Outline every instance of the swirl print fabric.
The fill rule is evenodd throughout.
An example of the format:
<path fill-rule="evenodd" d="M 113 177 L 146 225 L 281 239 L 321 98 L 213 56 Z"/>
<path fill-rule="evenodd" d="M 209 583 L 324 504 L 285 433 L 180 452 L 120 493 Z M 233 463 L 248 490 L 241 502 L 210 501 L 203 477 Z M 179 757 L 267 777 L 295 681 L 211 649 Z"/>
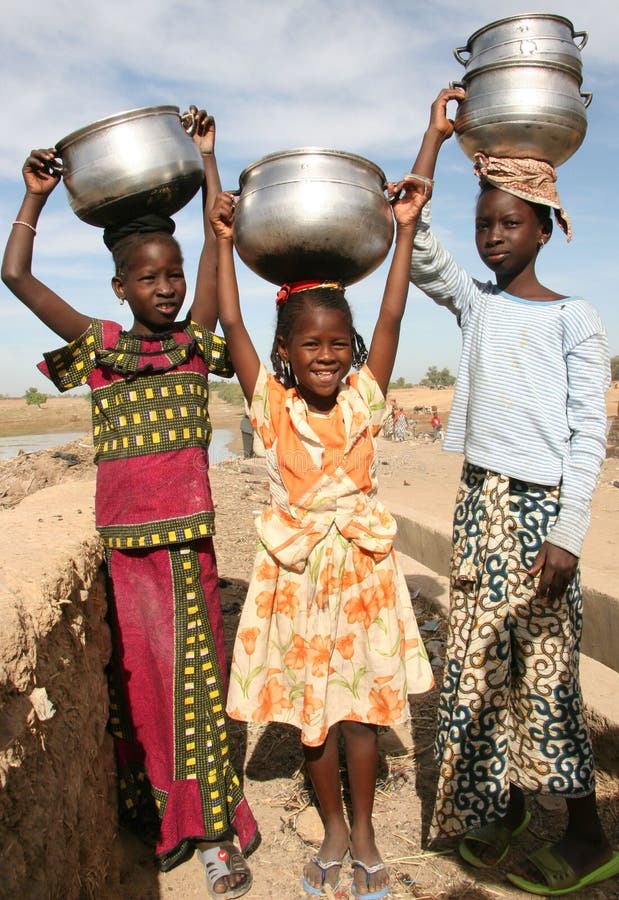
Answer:
<path fill-rule="evenodd" d="M 578 573 L 561 600 L 535 599 L 537 579 L 527 573 L 559 511 L 559 488 L 528 484 L 465 463 L 456 503 L 451 572 L 451 600 L 449 632 L 435 751 L 440 774 L 430 838 L 456 835 L 502 816 L 507 810 L 510 782 L 527 792 L 552 794 L 568 798 L 586 796 L 594 790 L 593 755 L 584 715 L 578 675 L 579 646 L 582 627 L 582 598 Z"/>

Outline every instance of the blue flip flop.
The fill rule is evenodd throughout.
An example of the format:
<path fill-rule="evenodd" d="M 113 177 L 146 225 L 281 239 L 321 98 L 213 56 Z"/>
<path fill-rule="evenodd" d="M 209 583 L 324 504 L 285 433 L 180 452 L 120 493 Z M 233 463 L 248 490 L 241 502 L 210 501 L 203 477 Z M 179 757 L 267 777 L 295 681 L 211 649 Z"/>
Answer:
<path fill-rule="evenodd" d="M 361 860 L 355 859 L 351 859 L 351 866 L 354 868 L 361 868 L 365 872 L 366 878 L 366 883 L 369 883 L 370 876 L 380 871 L 385 870 L 386 867 L 383 861 L 373 865 L 368 865 Z M 356 893 L 354 881 L 351 890 L 353 896 L 362 900 L 380 900 L 388 895 L 389 890 L 389 886 L 385 885 L 376 891 L 362 894 Z"/>
<path fill-rule="evenodd" d="M 341 868 L 348 854 L 347 850 L 340 859 L 324 861 L 316 854 L 310 858 L 310 862 L 317 866 L 321 873 L 321 886 L 317 888 L 308 881 L 304 874 L 302 881 L 304 890 L 309 894 L 313 896 L 325 896 L 324 886 L 327 874 L 329 870 L 335 867 Z M 340 883 L 340 878 L 338 877 L 337 881 L 331 886 L 333 891 L 336 891 Z"/>

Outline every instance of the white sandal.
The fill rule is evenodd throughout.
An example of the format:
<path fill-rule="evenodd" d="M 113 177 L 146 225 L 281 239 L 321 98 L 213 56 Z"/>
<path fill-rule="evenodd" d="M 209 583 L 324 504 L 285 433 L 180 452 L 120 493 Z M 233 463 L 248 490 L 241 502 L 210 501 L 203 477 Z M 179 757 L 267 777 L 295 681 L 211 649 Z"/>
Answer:
<path fill-rule="evenodd" d="M 204 850 L 197 850 L 205 869 L 207 885 L 210 896 L 216 900 L 232 900 L 241 896 L 248 892 L 252 885 L 253 877 L 245 859 L 240 851 L 232 844 L 227 842 Z M 231 875 L 240 875 L 244 875 L 245 879 L 234 887 L 229 887 L 222 893 L 215 892 L 215 885 L 221 879 Z"/>

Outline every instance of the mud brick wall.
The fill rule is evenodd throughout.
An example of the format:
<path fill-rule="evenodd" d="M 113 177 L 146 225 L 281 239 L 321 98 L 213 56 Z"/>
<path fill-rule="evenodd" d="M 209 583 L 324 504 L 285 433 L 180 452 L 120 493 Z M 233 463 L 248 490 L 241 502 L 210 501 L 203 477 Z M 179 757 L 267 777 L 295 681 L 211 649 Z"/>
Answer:
<path fill-rule="evenodd" d="M 0 843 L 0 895 L 24 898 L 95 898 L 104 883 L 109 888 L 119 881 L 115 844 L 117 827 L 113 750 L 106 728 L 108 700 L 104 669 L 110 654 L 110 634 L 104 618 L 106 610 L 101 547 L 93 527 L 94 484 L 83 481 L 42 490 L 0 514 Z"/>

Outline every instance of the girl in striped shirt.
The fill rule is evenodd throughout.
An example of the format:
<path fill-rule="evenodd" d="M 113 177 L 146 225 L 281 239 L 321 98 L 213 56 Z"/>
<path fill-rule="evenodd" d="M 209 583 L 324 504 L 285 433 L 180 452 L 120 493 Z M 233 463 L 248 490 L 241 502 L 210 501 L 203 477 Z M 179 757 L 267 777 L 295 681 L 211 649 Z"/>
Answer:
<path fill-rule="evenodd" d="M 594 765 L 579 683 L 578 658 L 582 621 L 582 599 L 578 567 L 581 545 L 589 523 L 591 500 L 605 453 L 605 393 L 610 380 L 606 335 L 598 314 L 584 299 L 555 292 L 541 284 L 535 272 L 537 256 L 552 234 L 551 208 L 569 240 L 572 230 L 554 187 L 556 172 L 539 160 L 498 159 L 478 153 L 474 164 L 480 183 L 475 225 L 477 251 L 497 280 L 483 285 L 462 270 L 430 231 L 430 202 L 422 211 L 415 237 L 410 279 L 434 300 L 454 312 L 462 332 L 462 357 L 444 448 L 465 454 L 455 513 L 451 576 L 450 626 L 436 742 L 439 779 L 431 836 L 465 834 L 458 845 L 461 856 L 475 867 L 491 867 L 503 860 L 511 840 L 526 829 L 530 819 L 525 800 L 527 792 L 563 796 L 568 808 L 568 827 L 559 842 L 536 851 L 506 876 L 521 889 L 543 895 L 570 893 L 619 873 L 619 853 L 613 853 L 600 822 L 595 796 Z M 432 107 L 430 122 L 412 171 L 416 178 L 432 180 L 439 149 L 455 127 L 447 115 L 447 104 L 466 96 L 460 87 L 442 90 Z"/>

